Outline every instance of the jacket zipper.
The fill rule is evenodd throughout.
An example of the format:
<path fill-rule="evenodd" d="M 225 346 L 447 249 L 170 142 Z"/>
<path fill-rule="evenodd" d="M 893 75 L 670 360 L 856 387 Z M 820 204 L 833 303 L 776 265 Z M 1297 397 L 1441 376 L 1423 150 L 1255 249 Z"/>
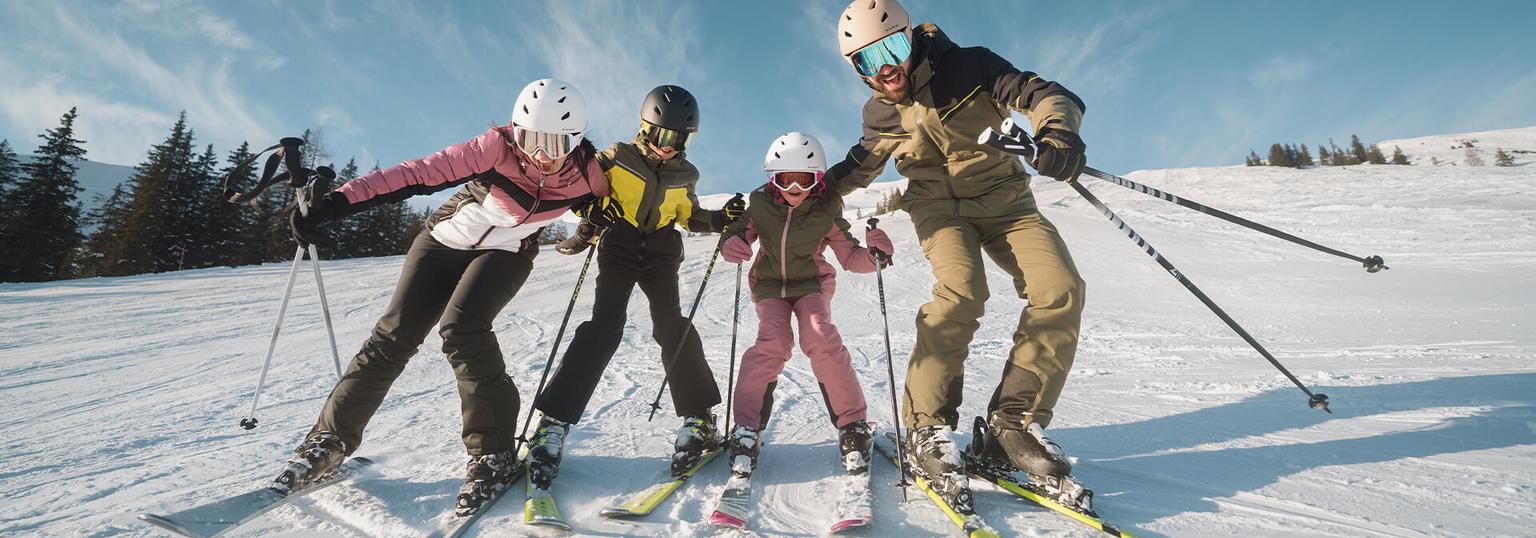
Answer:
<path fill-rule="evenodd" d="M 520 226 L 534 215 L 541 201 L 542 191 L 545 182 L 545 178 L 541 178 L 536 190 L 535 199 L 524 219 L 508 229 Z M 490 225 L 488 228 L 470 248 L 471 250 L 479 248 L 485 240 L 498 226 Z"/>
<path fill-rule="evenodd" d="M 795 208 L 790 206 L 781 234 L 780 242 L 781 250 L 780 256 L 781 268 L 781 298 L 787 298 L 787 285 L 788 281 L 787 274 L 787 252 L 788 232 Z"/>

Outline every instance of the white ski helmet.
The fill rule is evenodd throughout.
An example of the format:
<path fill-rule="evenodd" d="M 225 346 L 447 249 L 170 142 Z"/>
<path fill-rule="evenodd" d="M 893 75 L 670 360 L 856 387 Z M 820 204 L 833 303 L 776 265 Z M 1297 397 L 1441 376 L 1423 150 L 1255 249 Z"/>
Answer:
<path fill-rule="evenodd" d="M 584 98 L 571 84 L 557 79 L 547 78 L 534 81 L 525 86 L 517 98 L 511 120 L 514 142 L 524 153 L 531 155 L 542 149 L 548 157 L 557 159 L 567 155 L 579 145 L 587 126 L 587 110 Z"/>
<path fill-rule="evenodd" d="M 815 137 L 797 132 L 790 132 L 779 137 L 772 143 L 765 157 L 764 170 L 771 174 L 779 172 L 809 172 L 824 173 L 827 168 L 827 161 L 823 146 Z"/>
<path fill-rule="evenodd" d="M 904 7 L 896 0 L 853 0 L 841 15 L 838 25 L 838 39 L 840 51 L 845 60 L 852 64 L 851 54 L 898 31 L 904 32 L 910 41 L 911 35 L 911 19 Z"/>

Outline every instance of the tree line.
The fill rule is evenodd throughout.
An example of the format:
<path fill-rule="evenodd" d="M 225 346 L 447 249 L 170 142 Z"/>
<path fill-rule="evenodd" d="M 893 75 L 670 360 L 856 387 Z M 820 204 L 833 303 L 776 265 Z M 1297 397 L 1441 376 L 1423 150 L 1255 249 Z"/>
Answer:
<path fill-rule="evenodd" d="M 1305 144 L 1294 145 L 1287 143 L 1276 143 L 1271 145 L 1267 157 L 1262 157 L 1252 150 L 1245 160 L 1246 166 L 1273 166 L 1297 168 L 1315 166 L 1338 166 L 1353 165 L 1365 163 L 1378 164 L 1407 165 L 1411 163 L 1399 147 L 1394 146 L 1390 160 L 1375 143 L 1366 147 L 1356 135 L 1351 135 L 1351 140 L 1347 148 L 1338 147 L 1331 138 L 1326 145 L 1318 145 L 1316 160 Z"/>
<path fill-rule="evenodd" d="M 73 108 L 62 116 L 59 126 L 37 136 L 43 140 L 30 160 L 20 158 L 7 140 L 0 142 L 0 281 L 42 281 L 91 276 L 117 276 L 219 266 L 235 266 L 291 259 L 295 249 L 286 221 L 293 197 L 292 190 L 278 183 L 248 203 L 233 206 L 223 198 L 224 178 L 237 191 L 253 188 L 259 177 L 248 142 L 221 156 L 211 144 L 199 145 L 183 111 L 164 140 L 152 146 L 131 177 L 115 187 L 99 206 L 82 214 L 76 161 L 86 158 L 85 141 L 76 138 L 77 109 Z M 375 207 L 324 228 L 324 239 L 316 243 L 325 259 L 334 259 L 401 254 L 422 228 L 430 211 L 413 211 L 404 201 Z M 304 131 L 306 167 L 313 168 L 327 157 L 317 133 Z M 356 178 L 360 167 L 351 158 L 338 172 L 337 182 Z"/>

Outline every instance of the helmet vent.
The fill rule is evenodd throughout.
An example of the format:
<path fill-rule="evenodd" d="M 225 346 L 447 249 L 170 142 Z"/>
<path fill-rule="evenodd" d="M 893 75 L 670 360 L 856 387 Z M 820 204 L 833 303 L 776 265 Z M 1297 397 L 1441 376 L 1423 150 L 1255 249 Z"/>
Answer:
<path fill-rule="evenodd" d="M 802 143 L 803 146 L 807 146 L 809 144 L 809 140 L 803 140 Z"/>
<path fill-rule="evenodd" d="M 561 120 L 565 120 L 570 118 L 571 116 L 570 112 L 566 112 L 563 116 L 562 114 Z"/>
<path fill-rule="evenodd" d="M 522 106 L 522 109 L 525 114 L 529 114 L 531 113 L 528 108 L 526 104 Z"/>
<path fill-rule="evenodd" d="M 849 38 L 853 37 L 851 33 L 846 31 L 845 30 L 844 35 L 845 37 L 849 37 Z"/>
<path fill-rule="evenodd" d="M 889 12 L 883 12 L 882 15 L 880 22 L 883 23 L 887 20 L 889 16 Z"/>
<path fill-rule="evenodd" d="M 875 0 L 871 0 L 871 1 L 867 9 L 873 9 L 875 8 L 877 3 Z"/>
<path fill-rule="evenodd" d="M 807 158 L 808 160 L 814 158 L 815 154 L 814 152 L 810 152 L 807 156 Z"/>
<path fill-rule="evenodd" d="M 538 86 L 543 87 L 545 84 L 545 82 L 543 81 L 539 81 L 538 84 Z"/>
<path fill-rule="evenodd" d="M 662 114 L 662 112 L 659 107 L 660 106 L 654 106 L 653 104 L 653 110 L 658 117 Z"/>
<path fill-rule="evenodd" d="M 781 158 L 781 157 L 780 153 L 776 152 L 774 154 L 775 158 Z"/>
<path fill-rule="evenodd" d="M 566 99 L 569 96 L 562 96 L 557 102 L 562 104 L 565 103 Z"/>

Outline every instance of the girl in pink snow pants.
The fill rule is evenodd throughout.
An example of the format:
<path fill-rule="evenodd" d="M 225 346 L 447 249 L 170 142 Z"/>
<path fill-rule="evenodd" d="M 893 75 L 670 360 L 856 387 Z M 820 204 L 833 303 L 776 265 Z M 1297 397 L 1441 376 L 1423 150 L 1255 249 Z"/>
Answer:
<path fill-rule="evenodd" d="M 768 422 L 776 380 L 791 356 L 798 328 L 800 349 L 808 356 L 832 419 L 839 432 L 839 444 L 851 473 L 867 471 L 871 431 L 866 419 L 866 403 L 849 354 L 831 318 L 830 302 L 835 286 L 835 271 L 822 255 L 829 246 L 843 268 L 856 273 L 872 273 L 894 250 L 888 237 L 878 228 L 867 232 L 868 249 L 849 233 L 850 225 L 842 216 L 843 202 L 820 181 L 825 170 L 825 154 L 819 142 L 807 135 L 791 132 L 773 142 L 764 164 L 772 180 L 751 193 L 747 214 L 729 228 L 721 255 L 730 263 L 752 262 L 749 279 L 759 321 L 757 341 L 744 353 L 733 399 L 733 417 L 737 423 L 728 442 L 734 472 L 750 472 L 756 465 L 759 432 Z M 752 245 L 760 244 L 754 259 Z"/>

